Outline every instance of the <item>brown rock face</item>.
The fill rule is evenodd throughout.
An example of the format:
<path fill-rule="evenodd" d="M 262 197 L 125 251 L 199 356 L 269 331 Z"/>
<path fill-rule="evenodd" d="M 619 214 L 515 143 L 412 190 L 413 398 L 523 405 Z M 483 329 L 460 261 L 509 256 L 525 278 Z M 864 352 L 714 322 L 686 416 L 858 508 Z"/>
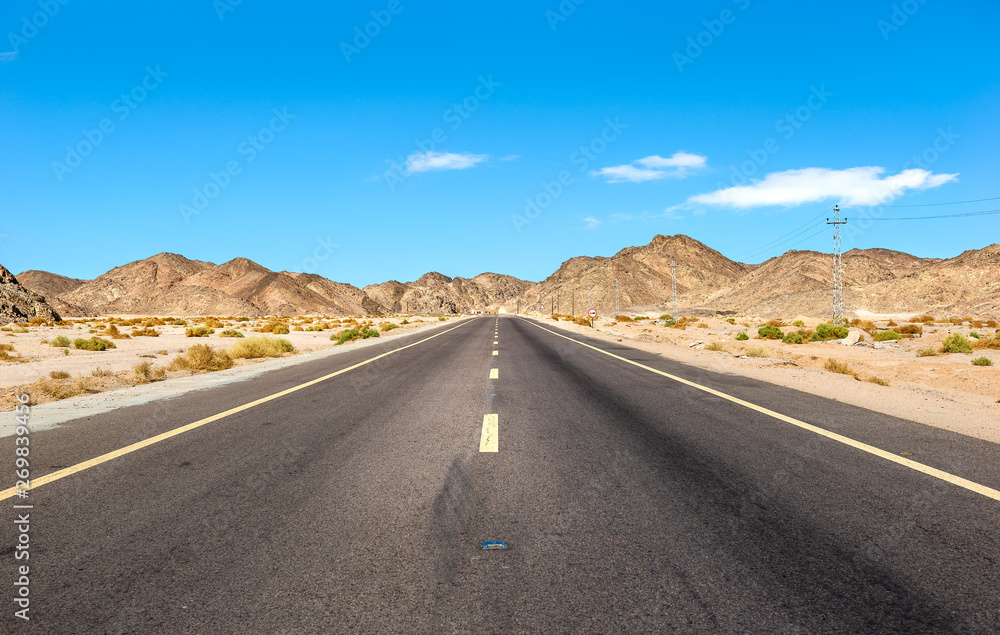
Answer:
<path fill-rule="evenodd" d="M 48 321 L 57 321 L 61 319 L 58 313 L 46 302 L 44 297 L 28 290 L 18 281 L 12 273 L 0 265 L 0 324 L 6 324 L 12 322 L 24 322 L 34 318 L 42 318 Z"/>

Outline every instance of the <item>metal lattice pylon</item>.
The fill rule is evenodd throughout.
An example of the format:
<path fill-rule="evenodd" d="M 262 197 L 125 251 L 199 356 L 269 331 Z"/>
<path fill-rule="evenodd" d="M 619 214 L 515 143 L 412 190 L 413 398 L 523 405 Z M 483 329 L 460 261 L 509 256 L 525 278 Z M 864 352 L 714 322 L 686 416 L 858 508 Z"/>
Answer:
<path fill-rule="evenodd" d="M 833 260 L 834 258 L 834 280 L 833 289 L 834 293 L 833 308 L 833 324 L 838 325 L 845 323 L 844 312 L 843 279 L 841 248 L 841 225 L 846 224 L 846 219 L 840 221 L 840 207 L 835 205 L 833 209 L 834 215 L 833 220 L 827 219 L 827 224 L 832 225 L 834 231 L 833 235 L 834 247 Z"/>

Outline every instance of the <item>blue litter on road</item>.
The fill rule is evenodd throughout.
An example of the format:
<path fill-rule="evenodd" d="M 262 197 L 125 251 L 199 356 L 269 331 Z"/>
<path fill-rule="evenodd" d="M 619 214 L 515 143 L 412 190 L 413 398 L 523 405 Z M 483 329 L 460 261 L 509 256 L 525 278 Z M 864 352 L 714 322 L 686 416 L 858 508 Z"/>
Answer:
<path fill-rule="evenodd" d="M 505 542 L 499 541 L 486 541 L 481 543 L 482 549 L 487 550 L 504 549 L 508 548 Z"/>

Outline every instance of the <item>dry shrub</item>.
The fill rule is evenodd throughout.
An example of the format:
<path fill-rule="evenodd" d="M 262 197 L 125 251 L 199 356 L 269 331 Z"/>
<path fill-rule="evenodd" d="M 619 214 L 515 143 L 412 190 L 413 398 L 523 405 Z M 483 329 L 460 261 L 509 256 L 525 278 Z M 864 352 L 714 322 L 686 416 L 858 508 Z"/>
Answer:
<path fill-rule="evenodd" d="M 204 326 L 211 328 L 224 328 L 225 325 L 218 319 L 210 316 L 204 319 Z"/>
<path fill-rule="evenodd" d="M 224 370 L 233 367 L 234 363 L 231 357 L 227 352 L 213 349 L 210 345 L 199 344 L 191 346 L 185 353 L 176 356 L 169 366 L 169 370 L 188 370 L 196 372 L 206 372 Z"/>
<path fill-rule="evenodd" d="M 978 320 L 970 320 L 970 326 L 973 328 L 983 328 L 984 325 L 982 321 Z"/>
<path fill-rule="evenodd" d="M 37 381 L 29 387 L 28 392 L 37 392 L 52 397 L 57 400 L 94 392 L 91 381 L 82 377 L 78 377 L 74 380 L 64 379 L 41 379 Z"/>
<path fill-rule="evenodd" d="M 909 320 L 910 323 L 916 323 L 933 324 L 936 320 L 933 316 L 929 315 L 923 315 L 921 316 L 917 316 Z"/>
<path fill-rule="evenodd" d="M 726 349 L 722 342 L 712 342 L 705 346 L 704 350 L 715 351 L 725 351 Z"/>
<path fill-rule="evenodd" d="M 235 358 L 245 358 L 249 359 L 267 357 L 278 357 L 285 353 L 295 352 L 293 345 L 285 339 L 255 336 L 232 343 L 228 350 L 229 355 Z"/>
<path fill-rule="evenodd" d="M 211 328 L 203 326 L 199 326 L 197 327 L 188 328 L 185 333 L 185 337 L 206 337 L 215 332 L 214 328 Z"/>
<path fill-rule="evenodd" d="M 49 375 L 51 379 L 67 379 L 71 377 L 71 375 L 64 371 L 50 371 Z"/>
<path fill-rule="evenodd" d="M 765 325 L 769 326 L 778 327 L 783 327 L 787 325 L 780 319 L 773 319 L 766 322 Z"/>
<path fill-rule="evenodd" d="M 164 378 L 166 371 L 164 368 L 156 368 L 148 362 L 143 362 L 138 364 L 134 368 L 134 379 L 136 384 L 143 384 L 161 380 Z"/>
<path fill-rule="evenodd" d="M 0 344 L 0 362 L 26 362 L 27 360 L 18 356 L 13 356 L 9 353 L 16 353 L 16 352 L 12 344 Z"/>
<path fill-rule="evenodd" d="M 619 322 L 633 322 L 634 320 L 632 317 L 624 315 L 617 315 L 616 317 L 615 315 L 615 320 Z"/>
<path fill-rule="evenodd" d="M 98 337 L 93 337 L 87 340 L 80 338 L 74 340 L 73 344 L 76 349 L 91 351 L 102 351 L 108 349 L 112 349 L 117 347 L 110 341 Z"/>
<path fill-rule="evenodd" d="M 887 324 L 887 327 L 894 327 L 899 325 L 894 321 L 892 320 L 889 320 Z"/>
<path fill-rule="evenodd" d="M 917 357 L 937 356 L 937 351 L 933 348 L 928 348 L 917 351 Z"/>
<path fill-rule="evenodd" d="M 858 374 L 847 366 L 847 364 L 839 362 L 831 358 L 832 359 L 828 359 L 824 367 L 827 370 L 831 372 L 852 376 L 858 379 Z"/>
<path fill-rule="evenodd" d="M 91 376 L 96 377 L 108 377 L 114 375 L 114 371 L 105 370 L 99 367 L 91 372 Z"/>
<path fill-rule="evenodd" d="M 876 376 L 872 376 L 864 380 L 867 382 L 872 383 L 883 386 L 890 386 L 889 382 L 880 378 Z"/>
<path fill-rule="evenodd" d="M 701 322 L 696 325 L 697 328 L 709 328 L 709 326 L 707 323 Z"/>
<path fill-rule="evenodd" d="M 895 331 L 903 335 L 923 335 L 923 327 L 918 324 L 910 323 L 912 324 L 907 324 L 897 327 Z"/>
<path fill-rule="evenodd" d="M 764 358 L 769 357 L 770 353 L 769 353 L 768 349 L 762 346 L 755 346 L 746 350 L 745 353 L 748 357 L 757 358 Z"/>
<path fill-rule="evenodd" d="M 109 324 L 107 328 L 99 334 L 108 336 L 114 339 L 129 339 L 130 336 L 126 334 L 120 333 L 118 329 L 115 324 Z"/>
<path fill-rule="evenodd" d="M 578 325 L 585 326 L 589 326 L 591 325 L 589 317 L 578 316 L 574 316 L 572 322 Z"/>
<path fill-rule="evenodd" d="M 158 337 L 160 334 L 160 332 L 152 328 L 147 327 L 143 328 L 133 328 L 131 335 L 134 337 Z"/>
<path fill-rule="evenodd" d="M 998 324 L 996 320 L 990 320 L 986 321 L 985 326 L 988 328 L 997 328 Z"/>
<path fill-rule="evenodd" d="M 972 348 L 977 349 L 995 349 L 1000 350 L 1000 338 L 986 337 L 981 337 L 981 338 L 972 342 Z"/>

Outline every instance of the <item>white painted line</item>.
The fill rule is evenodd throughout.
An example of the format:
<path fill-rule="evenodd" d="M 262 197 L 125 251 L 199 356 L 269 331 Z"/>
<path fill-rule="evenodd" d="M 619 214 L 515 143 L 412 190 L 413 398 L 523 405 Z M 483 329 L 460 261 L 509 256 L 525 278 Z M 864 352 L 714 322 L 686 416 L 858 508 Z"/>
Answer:
<path fill-rule="evenodd" d="M 529 321 L 532 325 L 557 336 L 611 357 L 688 386 L 705 392 L 830 439 L 952 484 L 995 500 L 1000 501 L 1000 491 L 903 457 L 881 449 L 779 413 L 716 390 L 628 359 L 555 332 Z"/>

